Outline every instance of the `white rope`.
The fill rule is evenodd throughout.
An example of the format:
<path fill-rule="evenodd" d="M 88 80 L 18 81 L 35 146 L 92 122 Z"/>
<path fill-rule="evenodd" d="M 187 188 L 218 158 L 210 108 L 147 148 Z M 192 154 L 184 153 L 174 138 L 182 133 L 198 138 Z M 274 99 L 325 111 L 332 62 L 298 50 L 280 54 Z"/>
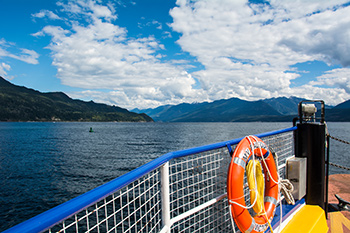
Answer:
<path fill-rule="evenodd" d="M 279 178 L 280 180 L 278 169 L 277 170 L 277 181 L 274 180 L 267 165 L 264 157 L 262 151 L 260 144 L 259 143 L 259 147 L 262 160 L 264 164 L 267 169 L 268 174 L 271 180 L 276 184 L 280 183 L 279 182 Z M 257 140 L 257 137 L 255 136 L 251 136 L 254 137 L 255 140 Z M 278 168 L 278 165 L 276 165 L 276 168 Z"/>
<path fill-rule="evenodd" d="M 257 195 L 255 195 L 255 197 L 254 201 L 251 205 L 247 206 L 241 204 L 230 199 L 229 202 L 230 204 L 234 204 L 239 206 L 240 207 L 245 209 L 249 209 L 253 208 L 253 207 L 257 201 Z M 249 137 L 251 136 L 249 136 L 245 137 L 247 138 L 252 148 L 253 148 L 252 153 L 253 160 L 255 160 L 254 147 L 254 146 Z M 257 184 L 255 172 L 255 166 L 253 166 L 253 172 L 255 183 L 256 184 Z M 254 191 L 257 193 L 257 185 L 255 185 Z M 249 195 L 247 192 L 247 195 L 242 196 L 244 197 L 248 195 Z M 243 197 L 240 197 L 236 199 L 240 199 Z"/>
<path fill-rule="evenodd" d="M 257 201 L 257 196 L 259 195 L 255 195 L 255 198 L 253 203 L 249 206 L 241 205 L 241 204 L 230 199 L 228 200 L 230 204 L 234 204 L 240 206 L 240 207 L 245 209 L 249 209 L 253 208 L 253 207 Z M 231 206 L 229 206 L 229 208 L 231 219 L 232 228 L 234 233 L 236 233 L 235 226 L 233 219 L 233 215 L 232 213 Z M 249 137 L 250 136 L 245 137 L 247 138 L 252 148 L 252 156 L 253 162 L 255 159 L 254 148 L 254 144 L 251 141 Z M 255 174 L 256 170 L 255 166 L 253 166 L 253 171 L 255 186 L 254 190 L 257 194 L 257 185 L 256 176 Z M 245 197 L 246 195 L 242 196 Z"/>
<path fill-rule="evenodd" d="M 231 223 L 232 227 L 234 233 L 236 233 L 234 222 L 232 213 L 231 206 L 229 206 L 229 209 L 231 218 L 229 219 L 231 219 Z"/>
<path fill-rule="evenodd" d="M 251 137 L 256 141 L 254 142 L 258 142 L 258 138 L 252 135 L 250 135 L 246 137 L 251 147 L 252 153 L 252 160 L 255 161 L 255 152 L 254 154 L 255 149 L 254 144 L 251 139 L 250 137 Z M 230 204 L 234 204 L 240 206 L 241 208 L 248 209 L 253 208 L 253 207 L 257 201 L 258 195 L 255 195 L 255 198 L 253 203 L 249 206 L 245 206 L 232 200 L 228 200 Z M 253 174 L 255 185 L 254 184 L 254 189 L 255 193 L 258 193 L 257 187 L 256 172 L 256 166 L 253 166 Z M 232 211 L 230 205 L 229 208 L 231 217 L 231 221 L 234 233 L 235 231 L 236 233 L 233 221 Z M 261 144 L 257 143 L 260 151 L 260 154 L 263 160 L 264 160 L 264 156 L 262 152 Z M 271 227 L 269 220 L 267 217 L 266 212 L 265 213 L 266 219 L 269 223 L 270 227 Z M 274 181 L 272 178 L 270 171 L 268 171 L 270 178 Z M 267 167 L 265 161 L 264 162 L 266 167 Z M 248 190 L 251 191 L 251 190 L 252 189 Z M 272 232 L 272 227 L 271 230 Z"/>
<path fill-rule="evenodd" d="M 280 176 L 279 177 L 278 165 L 275 165 L 277 169 L 277 177 L 278 181 L 277 182 L 273 179 L 268 167 L 265 161 L 264 154 L 262 152 L 261 146 L 258 142 L 260 154 L 263 162 L 265 166 L 267 171 L 270 178 L 275 184 L 279 184 Z M 270 220 L 269 220 L 266 212 L 264 209 L 264 215 L 265 213 L 266 220 L 269 224 L 271 232 L 273 233 L 273 229 L 272 229 Z M 258 138 L 255 136 L 251 136 L 257 141 L 258 141 Z M 270 154 L 270 151 L 268 147 L 267 149 Z M 280 195 L 278 195 L 278 199 L 280 199 Z M 253 149 L 253 153 L 254 155 L 254 151 Z M 282 215 L 282 211 L 280 214 Z M 278 193 L 280 193 L 279 191 Z M 279 185 L 278 186 L 279 188 Z"/>
<path fill-rule="evenodd" d="M 264 163 L 270 178 L 275 183 L 279 185 L 279 189 L 281 193 L 281 190 L 288 204 L 290 204 L 294 205 L 295 203 L 295 201 L 292 195 L 292 193 L 294 189 L 293 184 L 287 179 L 281 179 L 279 173 L 279 171 L 277 171 L 277 175 L 278 181 L 276 182 L 272 177 L 268 167 L 267 166 L 265 160 L 265 159 L 262 155 L 262 159 Z M 278 156 L 276 153 L 275 155 L 277 159 L 276 159 L 278 162 Z M 260 149 L 260 153 L 262 154 L 261 147 Z M 275 165 L 278 167 L 278 164 Z"/>
<path fill-rule="evenodd" d="M 295 201 L 293 197 L 292 193 L 294 189 L 293 184 L 287 179 L 281 179 L 280 183 L 281 187 L 281 190 L 288 204 L 293 205 L 295 204 Z"/>
<path fill-rule="evenodd" d="M 293 192 L 294 188 L 291 182 L 287 179 L 281 179 L 277 168 L 277 177 L 278 181 L 276 182 L 272 177 L 268 167 L 267 167 L 264 156 L 262 156 L 262 159 L 264 163 L 270 178 L 274 183 L 278 184 L 279 193 L 278 197 L 278 201 L 280 204 L 280 223 L 277 229 L 277 232 L 280 232 L 280 227 L 282 224 L 282 212 L 281 195 L 280 196 L 281 190 L 288 204 L 290 204 L 294 205 L 295 203 L 295 201 L 292 195 L 292 190 Z M 278 156 L 276 152 L 275 154 L 277 163 L 275 162 L 276 163 L 276 167 L 278 167 Z M 260 153 L 262 153 L 261 150 Z"/>

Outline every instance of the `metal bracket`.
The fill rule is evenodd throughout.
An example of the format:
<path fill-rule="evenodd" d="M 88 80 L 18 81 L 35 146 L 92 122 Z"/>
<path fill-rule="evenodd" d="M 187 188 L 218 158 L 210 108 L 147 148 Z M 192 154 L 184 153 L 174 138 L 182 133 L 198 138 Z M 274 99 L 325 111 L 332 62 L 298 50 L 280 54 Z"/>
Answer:
<path fill-rule="evenodd" d="M 226 144 L 227 147 L 230 155 L 232 158 L 233 153 L 232 146 L 230 144 Z"/>
<path fill-rule="evenodd" d="M 350 202 L 346 201 L 340 197 L 336 194 L 335 195 L 335 196 L 337 199 L 339 203 L 338 204 L 339 210 L 342 211 L 350 211 L 350 206 L 349 208 Z"/>

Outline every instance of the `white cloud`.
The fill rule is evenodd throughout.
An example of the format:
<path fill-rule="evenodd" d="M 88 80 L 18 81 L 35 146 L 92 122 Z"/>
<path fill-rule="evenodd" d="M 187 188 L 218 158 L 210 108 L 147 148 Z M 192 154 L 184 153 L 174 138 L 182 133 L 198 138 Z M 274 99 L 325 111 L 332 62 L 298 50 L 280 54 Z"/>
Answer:
<path fill-rule="evenodd" d="M 348 42 L 350 38 L 350 30 L 349 32 L 350 24 L 350 10 L 348 6 L 347 8 L 342 8 L 335 11 L 331 9 L 323 11 L 323 12 L 299 19 L 296 19 L 285 25 L 290 27 L 284 31 L 289 36 L 285 36 L 281 39 L 280 44 L 285 46 L 297 53 L 310 55 L 317 59 L 322 60 L 331 64 L 334 63 L 340 64 L 344 66 L 350 66 L 350 46 Z"/>
<path fill-rule="evenodd" d="M 32 50 L 27 49 L 23 48 L 18 48 L 14 43 L 8 42 L 1 38 L 0 43 L 0 58 L 3 57 L 8 57 L 25 62 L 29 64 L 36 64 L 40 63 L 38 62 L 39 54 Z"/>
<path fill-rule="evenodd" d="M 55 26 L 47 26 L 33 36 L 51 35 L 52 39 L 48 47 L 52 52 L 53 64 L 57 69 L 57 77 L 61 79 L 63 84 L 70 86 L 88 89 L 90 91 L 70 94 L 76 97 L 94 96 L 95 101 L 106 101 L 111 104 L 131 108 L 145 106 L 156 106 L 168 102 L 179 102 L 196 100 L 201 91 L 192 88 L 196 81 L 185 70 L 170 63 L 161 62 L 158 51 L 164 49 L 164 45 L 160 44 L 154 37 L 134 38 L 128 38 L 126 29 L 112 23 L 108 20 L 116 17 L 105 7 L 99 6 L 91 1 L 84 4 L 80 3 L 76 5 L 70 3 L 63 8 L 67 11 L 73 9 L 74 14 L 81 14 L 85 16 L 89 16 L 88 23 L 75 21 L 69 29 Z M 108 92 L 101 92 L 97 89 L 112 90 Z"/>
<path fill-rule="evenodd" d="M 8 55 L 11 57 L 22 61 L 31 64 L 38 64 L 39 62 L 38 63 L 39 54 L 37 53 L 33 50 L 25 49 L 21 49 L 21 54 L 19 55 L 13 55 L 15 54 Z"/>
<path fill-rule="evenodd" d="M 179 0 L 177 6 L 170 13 L 174 20 L 171 27 L 182 35 L 178 41 L 183 50 L 194 56 L 204 65 L 205 69 L 191 74 L 200 81 L 202 87 L 207 92 L 211 99 L 229 98 L 234 96 L 251 100 L 286 95 L 298 95 L 305 98 L 311 90 L 308 85 L 293 89 L 289 87 L 291 80 L 300 76 L 293 72 L 292 65 L 308 61 L 319 60 L 332 64 L 350 65 L 350 46 L 348 42 L 350 38 L 350 7 L 340 6 L 346 1 L 272 1 L 268 4 L 249 4 L 246 0 L 236 1 L 223 0 L 217 1 L 193 1 Z M 326 100 L 333 103 L 338 89 L 331 89 L 324 87 L 317 87 L 318 91 L 323 93 Z M 344 93 L 343 97 L 350 98 L 350 91 L 343 89 Z M 337 98 L 338 101 L 344 98 Z"/>
<path fill-rule="evenodd" d="M 53 64 L 57 69 L 57 77 L 61 79 L 63 84 L 87 89 L 79 93 L 69 93 L 74 98 L 93 99 L 97 102 L 103 102 L 129 108 L 140 107 L 153 107 L 163 104 L 174 104 L 184 102 L 198 102 L 235 97 L 251 100 L 292 95 L 308 98 L 325 99 L 327 104 L 335 104 L 350 98 L 350 89 L 345 78 L 346 68 L 330 71 L 314 81 L 298 87 L 290 87 L 291 81 L 302 75 L 296 71 L 295 64 L 316 60 L 323 61 L 330 65 L 337 64 L 345 67 L 350 65 L 350 7 L 341 6 L 346 2 L 338 0 L 282 1 L 273 0 L 265 4 L 251 4 L 246 0 L 220 0 L 214 1 L 200 0 L 196 1 L 178 0 L 177 6 L 170 11 L 173 21 L 169 26 L 180 35 L 178 43 L 183 51 L 193 56 L 195 61 L 200 63 L 205 68 L 191 73 L 185 70 L 193 70 L 193 64 L 180 59 L 166 62 L 162 61 L 166 47 L 155 37 L 143 37 L 129 38 L 127 29 L 117 25 L 117 15 L 116 10 L 111 3 L 105 6 L 96 1 L 79 1 L 58 2 L 66 18 L 59 17 L 68 24 L 60 27 L 49 25 L 32 36 L 50 35 L 52 39 L 48 47 L 52 52 Z M 41 11 L 34 17 L 50 17 L 48 11 Z M 161 29 L 163 22 L 153 21 L 148 23 Z M 35 54 L 24 51 L 30 57 L 35 58 Z M 171 36 L 171 32 L 164 31 L 163 35 Z M 2 52 L 0 43 L 0 57 Z"/>
<path fill-rule="evenodd" d="M 340 89 L 345 92 L 349 94 L 350 92 L 350 69 L 348 68 L 344 68 L 340 69 L 336 69 L 328 71 L 323 75 L 318 77 L 317 81 L 313 81 L 309 84 L 311 84 L 315 86 L 321 86 L 325 85 L 329 87 L 334 87 Z"/>
<path fill-rule="evenodd" d="M 114 16 L 111 11 L 108 7 L 95 4 L 92 3 L 94 2 L 90 2 L 89 4 L 92 11 L 93 11 L 93 15 L 97 17 L 98 18 L 112 19 L 116 19 L 117 18 L 115 14 Z"/>
<path fill-rule="evenodd" d="M 76 17 L 76 19 L 81 19 L 82 16 L 89 20 L 103 19 L 108 21 L 109 22 L 116 19 L 117 15 L 115 14 L 115 10 L 112 4 L 107 4 L 107 6 L 99 5 L 96 1 L 92 0 L 88 0 L 84 1 L 80 0 L 75 0 L 77 1 L 70 1 L 66 4 L 58 1 L 57 5 L 63 8 L 63 11 L 67 13 L 71 16 Z"/>
<path fill-rule="evenodd" d="M 59 16 L 51 11 L 47 10 L 42 10 L 38 13 L 32 14 L 33 17 L 38 18 L 43 18 L 47 17 L 47 18 L 55 20 L 59 20 L 60 18 Z"/>
<path fill-rule="evenodd" d="M 10 78 L 7 74 L 7 71 L 11 70 L 11 66 L 3 62 L 1 63 L 0 64 L 0 76 L 4 78 L 11 79 L 13 78 L 11 76 Z"/>
<path fill-rule="evenodd" d="M 309 84 L 305 84 L 305 85 L 291 89 L 292 88 L 285 89 L 282 93 L 287 96 L 299 96 L 303 97 L 307 99 L 312 99 L 316 100 L 320 99 L 325 101 L 327 105 L 336 105 L 340 103 L 350 99 L 350 97 L 349 93 L 345 92 L 345 90 L 341 88 L 327 88 L 315 86 Z"/>

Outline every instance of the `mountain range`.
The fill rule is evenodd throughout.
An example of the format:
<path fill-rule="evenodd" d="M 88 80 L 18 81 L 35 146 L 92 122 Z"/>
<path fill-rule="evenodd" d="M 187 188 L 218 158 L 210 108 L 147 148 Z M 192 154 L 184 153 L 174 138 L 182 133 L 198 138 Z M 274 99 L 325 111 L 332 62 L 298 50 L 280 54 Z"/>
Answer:
<path fill-rule="evenodd" d="M 273 122 L 280 121 L 291 122 L 298 114 L 298 103 L 306 99 L 295 97 L 282 97 L 266 99 L 255 101 L 248 101 L 237 98 L 224 99 L 211 102 L 193 103 L 184 103 L 176 105 L 164 105 L 156 108 L 127 110 L 119 107 L 103 104 L 72 99 L 62 92 L 56 92 L 42 93 L 38 91 L 24 87 L 15 85 L 0 77 L 0 121 L 118 121 L 141 122 L 159 121 L 160 122 L 247 122 L 258 121 Z M 350 121 L 350 99 L 336 106 L 326 106 L 326 121 Z"/>
<path fill-rule="evenodd" d="M 275 122 L 281 121 L 288 122 L 292 122 L 293 118 L 298 117 L 298 103 L 306 99 L 295 97 L 279 97 L 277 98 L 273 98 L 254 101 L 248 101 L 237 98 L 224 99 L 211 102 L 195 103 L 191 104 L 187 103 L 183 103 L 178 105 L 166 105 L 155 108 L 143 109 L 133 109 L 132 111 L 139 113 L 144 113 L 152 117 L 155 121 L 168 122 L 250 122 L 254 121 Z M 349 100 L 334 107 L 326 105 L 326 121 L 350 121 L 350 100 Z"/>
<path fill-rule="evenodd" d="M 154 121 L 150 117 L 143 113 L 140 114 L 129 111 L 120 107 L 103 104 L 72 99 L 62 92 L 56 92 L 42 93 L 38 91 L 24 87 L 15 85 L 0 77 L 0 121 L 106 121 L 147 122 Z"/>

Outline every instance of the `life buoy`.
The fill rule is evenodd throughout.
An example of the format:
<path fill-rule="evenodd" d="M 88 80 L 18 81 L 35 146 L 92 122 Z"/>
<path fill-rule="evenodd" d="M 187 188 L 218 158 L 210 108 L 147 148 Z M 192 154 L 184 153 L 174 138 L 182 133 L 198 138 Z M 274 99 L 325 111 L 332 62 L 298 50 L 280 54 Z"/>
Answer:
<path fill-rule="evenodd" d="M 269 225 L 274 215 L 277 203 L 279 193 L 278 188 L 278 175 L 276 165 L 272 154 L 265 143 L 260 139 L 254 136 L 248 136 L 241 140 L 234 151 L 229 168 L 227 180 L 227 194 L 229 202 L 229 208 L 231 208 L 231 213 L 233 218 L 241 232 L 264 232 Z M 246 207 L 244 195 L 244 176 L 246 165 L 253 155 L 253 151 L 255 157 L 260 160 L 264 157 L 263 161 L 261 162 L 263 167 L 265 184 L 264 203 L 265 213 L 262 215 L 256 215 L 252 217 Z"/>

